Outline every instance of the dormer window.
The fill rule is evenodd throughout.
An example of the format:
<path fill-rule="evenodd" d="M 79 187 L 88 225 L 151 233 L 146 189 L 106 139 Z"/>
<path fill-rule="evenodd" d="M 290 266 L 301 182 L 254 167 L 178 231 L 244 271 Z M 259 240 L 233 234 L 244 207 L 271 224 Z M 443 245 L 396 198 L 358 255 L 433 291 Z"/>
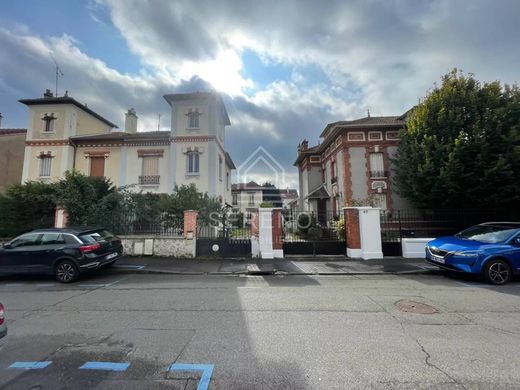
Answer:
<path fill-rule="evenodd" d="M 43 132 L 50 133 L 54 132 L 54 123 L 57 118 L 54 115 L 54 113 L 49 113 L 51 114 L 46 113 L 43 117 L 42 119 L 43 123 Z"/>
<path fill-rule="evenodd" d="M 197 110 L 189 110 L 191 111 L 187 114 L 188 118 L 188 128 L 193 129 L 197 129 L 200 127 L 199 122 L 199 116 L 202 114 Z"/>

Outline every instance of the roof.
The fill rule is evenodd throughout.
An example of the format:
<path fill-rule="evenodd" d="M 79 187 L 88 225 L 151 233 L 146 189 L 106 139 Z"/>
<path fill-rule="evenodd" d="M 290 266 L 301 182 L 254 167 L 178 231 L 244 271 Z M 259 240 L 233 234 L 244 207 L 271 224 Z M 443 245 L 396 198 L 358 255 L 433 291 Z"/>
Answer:
<path fill-rule="evenodd" d="M 89 141 L 127 141 L 149 139 L 169 139 L 171 132 L 169 131 L 147 131 L 143 132 L 132 133 L 120 132 L 114 132 L 102 134 L 70 137 L 73 142 Z"/>
<path fill-rule="evenodd" d="M 247 183 L 236 183 L 232 185 L 232 190 L 251 190 L 253 189 L 258 190 L 262 190 L 265 188 L 264 187 L 253 181 L 251 181 Z"/>
<path fill-rule="evenodd" d="M 236 167 L 233 162 L 231 158 L 231 157 L 227 151 L 225 154 L 225 157 L 227 166 L 231 168 L 232 169 L 236 169 Z"/>
<path fill-rule="evenodd" d="M 21 99 L 17 101 L 24 104 L 28 106 L 37 105 L 43 105 L 66 104 L 72 104 L 110 126 L 113 128 L 118 128 L 118 126 L 108 120 L 78 101 L 71 97 L 65 96 L 61 97 L 47 97 L 32 99 Z"/>
<path fill-rule="evenodd" d="M 480 225 L 488 226 L 507 227 L 515 228 L 520 228 L 520 222 L 513 222 L 510 221 L 506 222 L 491 222 L 481 223 Z"/>
<path fill-rule="evenodd" d="M 5 135 L 14 135 L 25 134 L 27 133 L 27 129 L 19 128 L 1 128 L 0 131 L 0 136 Z"/>
<path fill-rule="evenodd" d="M 168 102 L 168 104 L 172 105 L 172 102 L 179 101 L 193 100 L 200 99 L 215 98 L 219 104 L 222 111 L 222 114 L 224 118 L 225 125 L 231 125 L 229 117 L 226 108 L 222 99 L 220 95 L 216 92 L 200 92 L 195 92 L 189 93 L 167 94 L 163 95 L 164 99 Z"/>
<path fill-rule="evenodd" d="M 320 135 L 320 137 L 325 137 L 330 130 L 335 127 L 349 128 L 372 127 L 398 126 L 402 126 L 406 125 L 405 117 L 406 113 L 400 116 L 368 116 L 366 117 L 348 121 L 341 121 L 330 123 L 327 125 Z"/>
<path fill-rule="evenodd" d="M 317 188 L 309 193 L 305 198 L 306 199 L 325 199 L 330 198 L 330 195 L 325 187 L 325 185 L 322 185 Z"/>
<path fill-rule="evenodd" d="M 54 227 L 48 228 L 44 228 L 32 230 L 30 233 L 37 232 L 59 232 L 64 233 L 79 234 L 87 232 L 92 232 L 92 231 L 104 229 L 105 228 L 100 227 L 84 226 L 73 226 L 69 227 L 59 228 Z"/>
<path fill-rule="evenodd" d="M 281 189 L 279 190 L 282 198 L 285 199 L 298 197 L 298 194 L 296 189 Z"/>

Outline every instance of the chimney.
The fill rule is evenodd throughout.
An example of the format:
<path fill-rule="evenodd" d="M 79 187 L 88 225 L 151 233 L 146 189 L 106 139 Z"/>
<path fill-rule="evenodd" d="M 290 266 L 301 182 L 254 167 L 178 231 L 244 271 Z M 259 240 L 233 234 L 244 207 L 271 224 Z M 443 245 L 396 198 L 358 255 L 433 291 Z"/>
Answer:
<path fill-rule="evenodd" d="M 302 150 L 304 150 L 308 149 L 308 141 L 305 139 L 304 139 L 301 144 Z"/>
<path fill-rule="evenodd" d="M 46 98 L 52 98 L 53 96 L 53 94 L 50 89 L 46 89 L 45 93 L 42 95 Z"/>
<path fill-rule="evenodd" d="M 137 131 L 137 121 L 138 117 L 137 117 L 135 109 L 132 108 L 131 107 L 125 115 L 125 132 L 130 133 L 136 133 Z"/>

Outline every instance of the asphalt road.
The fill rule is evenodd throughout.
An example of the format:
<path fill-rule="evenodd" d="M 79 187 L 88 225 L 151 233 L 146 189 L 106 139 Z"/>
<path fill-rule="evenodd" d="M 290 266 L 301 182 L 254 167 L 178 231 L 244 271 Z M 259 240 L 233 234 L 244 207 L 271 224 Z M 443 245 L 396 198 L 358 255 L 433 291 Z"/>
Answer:
<path fill-rule="evenodd" d="M 460 388 L 507 389 L 520 388 L 520 282 L 501 287 L 492 287 L 469 279 L 451 279 L 438 275 L 320 276 L 216 276 L 132 275 L 107 272 L 90 276 L 72 285 L 60 285 L 47 278 L 0 278 L 0 301 L 6 305 L 9 317 L 9 333 L 6 344 L 0 349 L 0 389 L 173 389 L 204 389 L 209 378 L 209 389 L 377 389 Z M 428 309 L 439 312 L 428 314 L 402 312 L 398 306 L 405 300 L 416 302 L 405 305 L 409 310 Z M 172 364 L 193 364 L 198 366 L 172 366 L 184 370 L 191 367 L 196 371 L 168 371 Z"/>

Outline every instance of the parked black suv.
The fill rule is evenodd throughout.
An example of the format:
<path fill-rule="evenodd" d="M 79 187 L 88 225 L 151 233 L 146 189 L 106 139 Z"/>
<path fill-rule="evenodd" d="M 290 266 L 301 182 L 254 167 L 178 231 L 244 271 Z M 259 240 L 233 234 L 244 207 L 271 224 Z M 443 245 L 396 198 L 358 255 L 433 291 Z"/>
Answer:
<path fill-rule="evenodd" d="M 63 283 L 73 282 L 82 272 L 104 266 L 112 266 L 122 255 L 122 245 L 120 239 L 105 229 L 84 227 L 72 228 L 55 228 L 34 230 L 18 237 L 0 247 L 0 274 L 9 273 L 47 273 L 54 274 L 57 280 Z"/>

